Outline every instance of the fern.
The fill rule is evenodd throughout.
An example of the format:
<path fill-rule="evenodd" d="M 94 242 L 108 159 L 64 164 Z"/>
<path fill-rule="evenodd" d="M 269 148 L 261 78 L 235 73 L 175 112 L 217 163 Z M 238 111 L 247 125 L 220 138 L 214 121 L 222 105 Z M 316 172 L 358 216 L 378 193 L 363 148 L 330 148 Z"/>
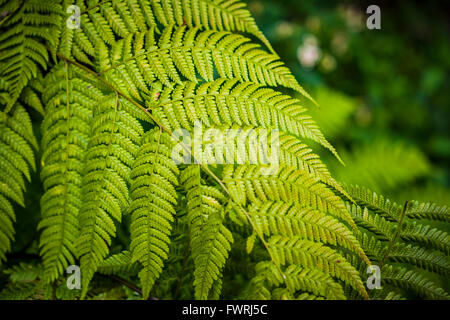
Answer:
<path fill-rule="evenodd" d="M 444 277 L 448 277 L 450 265 L 449 256 L 448 235 L 445 231 L 412 221 L 411 217 L 422 217 L 438 213 L 438 220 L 441 215 L 445 215 L 446 207 L 440 208 L 433 204 L 413 202 L 405 205 L 403 209 L 395 203 L 367 190 L 356 187 L 348 187 L 349 192 L 359 206 L 348 204 L 355 221 L 361 228 L 357 236 L 364 250 L 370 258 L 381 266 L 381 279 L 387 286 L 394 287 L 427 299 L 448 299 L 448 293 L 433 280 L 436 277 L 429 277 L 425 274 L 419 273 L 415 270 L 431 272 Z M 385 299 L 389 294 L 387 289 L 383 288 Z M 381 216 L 395 218 L 390 221 Z"/>
<path fill-rule="evenodd" d="M 450 212 L 447 206 L 438 206 L 432 203 L 419 203 L 418 201 L 414 201 L 412 207 L 407 211 L 407 216 L 411 218 L 422 219 L 437 220 L 446 222 L 450 222 Z"/>
<path fill-rule="evenodd" d="M 219 277 L 227 259 L 233 240 L 231 232 L 224 226 L 223 221 L 225 212 L 220 202 L 224 200 L 224 195 L 216 188 L 202 184 L 200 166 L 194 165 L 185 169 L 180 178 L 187 191 L 186 198 L 187 196 L 188 219 L 191 227 L 191 249 L 195 265 L 194 277 L 195 295 L 197 299 L 207 299 L 215 281 L 220 280 Z"/>
<path fill-rule="evenodd" d="M 88 285 L 98 266 L 108 253 L 108 247 L 111 243 L 111 237 L 115 235 L 114 219 L 120 223 L 123 209 L 129 204 L 129 198 L 127 184 L 134 159 L 142 136 L 142 127 L 120 104 L 120 98 L 116 95 L 107 95 L 94 109 L 91 130 L 91 136 L 88 143 L 88 151 L 85 157 L 86 164 L 82 184 L 82 204 L 79 215 L 80 227 L 80 235 L 76 243 L 83 273 L 83 287 L 82 296 L 86 294 Z"/>
<path fill-rule="evenodd" d="M 2 271 L 8 282 L 0 294 L 1 298 L 46 299 L 99 299 L 109 298 L 214 299 L 239 297 L 261 299 L 394 299 L 413 297 L 449 299 L 445 288 L 440 288 L 442 278 L 449 276 L 450 238 L 442 225 L 448 222 L 448 207 L 416 202 L 404 207 L 363 188 L 341 186 L 314 150 L 317 143 L 340 158 L 302 102 L 303 96 L 313 101 L 271 47 L 242 2 L 235 0 L 110 0 L 78 1 L 54 0 L 49 2 L 0 0 L 0 11 L 8 14 L 0 23 L 0 108 L 0 261 L 5 261 L 12 247 L 17 206 L 25 206 L 25 195 L 33 171 L 38 171 L 44 191 L 40 200 L 39 248 L 29 247 L 39 253 L 39 260 L 30 264 L 19 264 Z M 262 156 L 277 152 L 277 166 L 269 166 L 238 154 L 230 164 L 211 163 L 211 144 L 198 152 L 183 140 L 185 150 L 195 163 L 180 164 L 180 155 L 173 151 L 178 142 L 173 133 L 181 128 L 192 134 L 199 122 L 205 130 L 205 140 L 216 141 L 216 130 L 237 132 L 227 147 L 254 153 L 253 137 L 264 138 L 265 132 L 273 147 L 265 149 Z M 377 263 L 382 267 L 383 289 L 376 292 L 365 290 L 366 266 Z M 80 263 L 82 288 L 72 293 L 65 285 L 66 268 Z M 81 9 L 80 29 L 68 29 L 66 8 L 74 3 Z M 35 152 L 40 144 L 40 166 L 35 166 Z M 349 161 L 350 170 L 358 169 Z"/>
<path fill-rule="evenodd" d="M 161 122 L 168 128 L 177 128 L 181 125 L 185 128 L 192 128 L 194 121 L 201 121 L 208 127 L 213 126 L 234 125 L 267 128 L 275 128 L 299 138 L 310 139 L 321 144 L 330 150 L 339 158 L 335 150 L 325 138 L 313 120 L 306 113 L 307 109 L 301 105 L 300 101 L 276 91 L 251 82 L 239 83 L 239 79 L 234 78 L 231 72 L 231 80 L 219 79 L 201 85 L 196 88 L 195 83 L 187 82 L 172 89 L 168 88 L 162 91 L 156 102 L 151 101 L 147 105 Z"/>
<path fill-rule="evenodd" d="M 124 251 L 117 254 L 112 255 L 106 259 L 100 264 L 98 268 L 98 272 L 108 275 L 117 274 L 134 274 L 140 269 L 137 263 L 132 262 L 131 252 L 127 251 Z"/>
<path fill-rule="evenodd" d="M 164 260 L 168 258 L 171 229 L 171 223 L 174 219 L 175 212 L 174 205 L 177 201 L 177 194 L 174 187 L 178 184 L 178 168 L 171 158 L 171 153 L 173 142 L 168 134 L 155 130 L 146 132 L 131 172 L 131 204 L 129 208 L 132 218 L 130 229 L 131 233 L 131 241 L 132 261 L 139 261 L 143 266 L 140 276 L 143 289 L 143 295 L 146 299 L 154 283 L 162 271 Z"/>
<path fill-rule="evenodd" d="M 278 201 L 302 203 L 303 205 L 329 213 L 348 222 L 352 225 L 354 224 L 350 216 L 346 210 L 343 200 L 337 196 L 325 185 L 319 182 L 306 172 L 298 171 L 291 167 L 281 167 L 271 175 L 265 175 L 262 167 L 254 165 L 241 166 L 235 169 L 231 165 L 224 167 L 224 180 L 235 202 L 244 205 L 248 202 Z"/>
<path fill-rule="evenodd" d="M 295 299 L 295 293 L 301 291 L 306 291 L 297 298 L 300 299 L 312 299 L 316 300 L 320 297 L 334 300 L 339 299 L 345 299 L 344 291 L 341 285 L 333 280 L 329 275 L 317 269 L 300 268 L 290 264 L 281 275 L 272 263 L 268 262 L 261 262 L 256 267 L 256 271 L 257 275 L 253 278 L 251 286 L 249 290 L 250 298 L 256 299 L 260 298 L 267 299 L 271 298 L 288 299 Z M 280 287 L 283 283 L 285 287 Z M 311 292 L 311 295 L 306 292 Z"/>
<path fill-rule="evenodd" d="M 36 169 L 34 152 L 32 148 L 37 149 L 37 142 L 33 132 L 32 124 L 28 114 L 24 107 L 17 103 L 9 113 L 0 112 L 0 263 L 6 259 L 5 255 L 11 248 L 11 244 L 14 238 L 14 227 L 15 217 L 13 203 L 17 203 L 24 207 L 24 193 L 26 186 L 26 180 L 30 181 L 31 178 L 30 171 Z"/>
<path fill-rule="evenodd" d="M 81 199 L 82 179 L 84 167 L 84 159 L 88 145 L 88 141 L 90 134 L 90 124 L 92 117 L 92 110 L 95 105 L 102 97 L 101 92 L 94 90 L 84 90 L 90 84 L 78 78 L 73 79 L 77 71 L 66 63 L 61 63 L 46 79 L 47 89 L 43 97 L 46 104 L 46 113 L 42 125 L 42 147 L 43 153 L 41 159 L 42 164 L 41 177 L 45 190 L 41 203 L 42 219 L 38 227 L 42 231 L 40 244 L 41 252 L 46 270 L 45 275 L 49 282 L 59 277 L 70 264 L 74 264 L 76 253 L 74 244 L 79 232 L 78 215 L 82 203 Z M 60 76 L 66 77 L 64 82 L 59 81 Z"/>
<path fill-rule="evenodd" d="M 2 52 L 0 59 L 1 64 L 0 71 L 0 77 L 7 82 L 9 97 L 6 102 L 6 113 L 10 110 L 19 97 L 23 89 L 33 78 L 37 77 L 40 68 L 47 69 L 49 59 L 49 55 L 45 45 L 51 46 L 55 44 L 55 35 L 58 29 L 61 9 L 57 1 L 44 2 L 36 0 L 32 0 L 23 2 L 15 1 L 8 1 L 1 3 L 0 12 L 12 12 L 1 25 L 0 48 Z"/>
<path fill-rule="evenodd" d="M 387 283 L 391 283 L 399 287 L 406 288 L 411 290 L 415 292 L 419 295 L 425 298 L 431 299 L 448 300 L 450 296 L 443 289 L 436 286 L 433 282 L 418 274 L 410 270 L 402 268 L 394 268 L 391 266 L 386 265 L 382 272 L 383 272 L 384 278 Z"/>
<path fill-rule="evenodd" d="M 362 259 L 369 262 L 359 243 L 350 230 L 343 224 L 334 218 L 316 210 L 294 204 L 279 202 L 265 202 L 260 205 L 256 204 L 251 207 L 250 212 L 251 219 L 253 219 L 256 226 L 266 235 L 285 235 L 291 237 L 300 237 L 313 241 L 317 241 L 335 246 L 341 246 L 359 254 Z"/>
<path fill-rule="evenodd" d="M 306 268 L 316 268 L 341 280 L 348 283 L 356 289 L 363 297 L 367 298 L 368 296 L 360 278 L 358 271 L 339 254 L 330 248 L 319 243 L 314 242 L 293 237 L 289 238 L 281 236 L 273 236 L 269 242 L 269 249 L 275 254 L 282 265 L 289 263 L 299 265 Z"/>

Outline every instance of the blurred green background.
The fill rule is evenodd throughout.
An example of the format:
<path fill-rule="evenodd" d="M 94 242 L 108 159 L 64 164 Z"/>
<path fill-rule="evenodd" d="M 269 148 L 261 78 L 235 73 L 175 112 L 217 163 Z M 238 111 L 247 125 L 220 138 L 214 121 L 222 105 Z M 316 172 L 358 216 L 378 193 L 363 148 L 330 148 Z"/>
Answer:
<path fill-rule="evenodd" d="M 450 62 L 448 9 L 443 1 L 335 1 L 331 0 L 315 1 L 289 0 L 248 0 L 248 7 L 254 16 L 259 27 L 273 45 L 274 49 L 293 71 L 297 79 L 320 104 L 320 109 L 310 104 L 312 115 L 346 163 L 345 167 L 324 150 L 317 149 L 336 178 L 343 182 L 361 184 L 402 203 L 408 199 L 431 201 L 441 204 L 450 204 L 450 177 L 449 173 L 450 139 L 448 130 L 449 108 L 449 68 Z M 366 8 L 371 4 L 377 4 L 381 9 L 381 30 L 369 30 L 366 26 Z"/>

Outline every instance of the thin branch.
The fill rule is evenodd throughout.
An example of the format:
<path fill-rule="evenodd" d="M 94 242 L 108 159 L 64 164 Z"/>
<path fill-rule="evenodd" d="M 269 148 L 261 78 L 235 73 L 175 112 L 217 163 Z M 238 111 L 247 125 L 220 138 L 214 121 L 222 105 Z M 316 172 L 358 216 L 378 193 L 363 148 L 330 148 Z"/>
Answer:
<path fill-rule="evenodd" d="M 118 282 L 119 282 L 137 293 L 142 296 L 142 290 L 135 285 L 116 275 L 108 275 L 108 277 L 117 281 Z"/>
<path fill-rule="evenodd" d="M 138 287 L 132 283 L 131 283 L 119 276 L 115 275 L 111 275 L 99 274 L 105 277 L 110 278 L 118 282 L 132 290 L 139 294 L 141 297 L 142 295 L 142 290 Z M 153 297 L 149 297 L 149 300 L 160 300 L 157 298 Z"/>

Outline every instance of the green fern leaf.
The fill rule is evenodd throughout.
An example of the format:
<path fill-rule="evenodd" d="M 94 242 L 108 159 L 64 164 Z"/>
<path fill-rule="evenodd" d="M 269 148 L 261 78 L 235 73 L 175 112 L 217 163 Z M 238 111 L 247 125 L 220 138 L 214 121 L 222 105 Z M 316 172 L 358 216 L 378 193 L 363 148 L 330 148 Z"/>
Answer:
<path fill-rule="evenodd" d="M 357 270 L 342 256 L 334 250 L 319 243 L 306 240 L 296 237 L 272 236 L 268 243 L 271 251 L 275 258 L 281 265 L 290 264 L 294 264 L 306 268 L 319 269 L 325 273 L 329 274 L 349 284 L 359 292 L 365 298 L 369 298 Z"/>
<path fill-rule="evenodd" d="M 11 16 L 1 24 L 0 49 L 2 53 L 0 57 L 0 77 L 8 83 L 9 93 L 9 97 L 5 111 L 7 112 L 11 109 L 23 90 L 30 80 L 38 75 L 39 67 L 46 70 L 48 62 L 48 53 L 45 45 L 54 45 L 57 32 L 59 25 L 61 8 L 57 1 L 49 1 L 44 3 L 38 0 L 30 0 L 22 2 L 12 0 L 3 4 L 0 8 L 0 12 L 13 10 Z"/>
<path fill-rule="evenodd" d="M 195 295 L 197 299 L 207 299 L 214 282 L 219 278 L 228 256 L 233 240 L 233 236 L 223 223 L 224 215 L 224 210 L 220 202 L 224 200 L 224 195 L 217 189 L 211 186 L 207 186 L 202 183 L 200 173 L 200 167 L 197 165 L 191 165 L 183 171 L 180 179 L 187 191 L 187 200 L 188 218 L 190 226 L 191 248 L 195 266 L 194 275 L 194 279 Z"/>
<path fill-rule="evenodd" d="M 415 272 L 414 271 L 399 267 L 394 267 L 389 265 L 385 265 L 381 271 L 381 273 L 385 282 L 402 288 L 413 290 L 415 293 L 424 298 L 429 299 L 448 300 L 450 297 L 447 292 L 443 289 L 437 286 L 434 282 Z"/>
<path fill-rule="evenodd" d="M 283 235 L 291 237 L 298 237 L 335 246 L 341 246 L 350 250 L 358 254 L 366 263 L 370 263 L 360 245 L 358 241 L 346 226 L 334 218 L 316 210 L 300 206 L 294 203 L 272 202 L 266 202 L 259 204 L 254 204 L 250 209 L 250 215 L 256 225 L 266 236 L 277 235 Z"/>
<path fill-rule="evenodd" d="M 108 253 L 112 238 L 115 234 L 116 230 L 113 219 L 121 221 L 122 211 L 129 203 L 128 187 L 127 185 L 131 169 L 143 132 L 141 125 L 120 105 L 120 100 L 117 96 L 109 95 L 97 105 L 93 113 L 93 118 L 91 128 L 91 135 L 88 145 L 88 150 L 85 157 L 86 164 L 82 184 L 82 204 L 79 217 L 81 231 L 76 243 L 78 255 L 80 256 L 82 275 L 82 298 L 86 295 L 89 283 L 94 273 Z"/>
<path fill-rule="evenodd" d="M 277 171 L 269 175 L 265 174 L 265 167 L 254 165 L 245 165 L 235 168 L 231 165 L 226 165 L 223 171 L 224 181 L 234 200 L 239 204 L 244 205 L 248 202 L 257 203 L 267 201 L 275 201 L 294 202 L 300 205 L 309 207 L 324 212 L 328 212 L 333 215 L 346 221 L 355 228 L 356 227 L 346 208 L 342 199 L 334 194 L 328 187 L 306 172 L 298 171 L 291 167 L 284 166 L 280 166 Z"/>
<path fill-rule="evenodd" d="M 171 157 L 172 150 L 174 142 L 169 135 L 158 130 L 151 130 L 145 134 L 131 171 L 131 203 L 129 209 L 132 219 L 130 228 L 131 232 L 131 243 L 132 261 L 138 261 L 144 266 L 139 274 L 143 290 L 143 298 L 147 299 L 152 286 L 162 271 L 163 263 L 168 258 L 171 229 L 171 224 L 176 213 L 174 207 L 177 201 L 177 194 L 174 187 L 178 184 L 178 169 Z"/>
<path fill-rule="evenodd" d="M 9 113 L 0 111 L 0 263 L 7 258 L 5 255 L 11 248 L 11 243 L 14 237 L 15 231 L 13 225 L 15 221 L 15 215 L 13 206 L 11 201 L 15 202 L 24 207 L 24 193 L 26 186 L 25 179 L 31 181 L 30 169 L 35 170 L 35 161 L 33 147 L 37 149 L 37 143 L 34 135 L 31 121 L 27 112 L 22 106 L 16 103 Z"/>
<path fill-rule="evenodd" d="M 421 203 L 417 201 L 413 201 L 411 206 L 409 208 L 406 213 L 407 216 L 414 219 L 426 219 L 442 221 L 446 222 L 450 222 L 450 212 L 447 206 L 438 206 L 432 203 Z"/>
<path fill-rule="evenodd" d="M 131 252 L 127 251 L 123 251 L 113 255 L 107 258 L 100 264 L 98 268 L 98 272 L 104 274 L 108 275 L 117 274 L 135 274 L 139 269 L 139 265 L 136 263 L 132 263 Z"/>
<path fill-rule="evenodd" d="M 42 219 L 37 227 L 42 231 L 40 240 L 41 254 L 44 261 L 46 282 L 53 281 L 63 274 L 68 265 L 74 264 L 76 253 L 74 244 L 79 232 L 78 213 L 81 207 L 81 196 L 82 178 L 84 171 L 84 162 L 90 134 L 90 124 L 92 120 L 92 111 L 95 105 L 103 98 L 103 94 L 95 88 L 87 89 L 90 84 L 77 76 L 77 70 L 75 70 L 66 63 L 62 63 L 47 77 L 44 98 L 47 110 L 42 125 L 42 147 L 43 151 L 41 160 L 42 164 L 41 177 L 44 186 L 45 192 L 41 200 Z"/>

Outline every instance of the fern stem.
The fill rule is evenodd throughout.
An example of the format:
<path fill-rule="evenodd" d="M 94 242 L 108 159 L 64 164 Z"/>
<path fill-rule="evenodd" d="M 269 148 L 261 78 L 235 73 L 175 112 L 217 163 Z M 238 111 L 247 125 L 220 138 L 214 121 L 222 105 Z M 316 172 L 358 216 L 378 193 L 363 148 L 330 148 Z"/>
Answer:
<path fill-rule="evenodd" d="M 56 55 L 62 59 L 76 66 L 92 75 L 116 93 L 130 102 L 146 113 L 154 123 L 155 123 L 161 128 L 169 134 L 172 132 L 169 130 L 152 115 L 147 108 L 143 107 L 142 105 L 126 95 L 112 85 L 107 81 L 100 76 L 100 74 L 81 64 L 57 52 Z"/>
<path fill-rule="evenodd" d="M 400 233 L 400 232 L 402 225 L 403 219 L 405 215 L 408 205 L 409 201 L 407 200 L 406 200 L 404 205 L 400 219 L 398 223 L 398 226 L 395 234 L 391 241 L 390 240 L 389 246 L 380 264 L 380 268 L 382 267 L 388 258 L 390 252 L 392 248 Z"/>
<path fill-rule="evenodd" d="M 112 275 L 108 275 L 100 274 L 103 276 L 113 279 L 139 294 L 140 295 L 142 296 L 142 290 L 138 287 L 119 276 L 111 274 Z M 160 300 L 157 298 L 153 297 L 149 297 L 150 300 Z"/>

